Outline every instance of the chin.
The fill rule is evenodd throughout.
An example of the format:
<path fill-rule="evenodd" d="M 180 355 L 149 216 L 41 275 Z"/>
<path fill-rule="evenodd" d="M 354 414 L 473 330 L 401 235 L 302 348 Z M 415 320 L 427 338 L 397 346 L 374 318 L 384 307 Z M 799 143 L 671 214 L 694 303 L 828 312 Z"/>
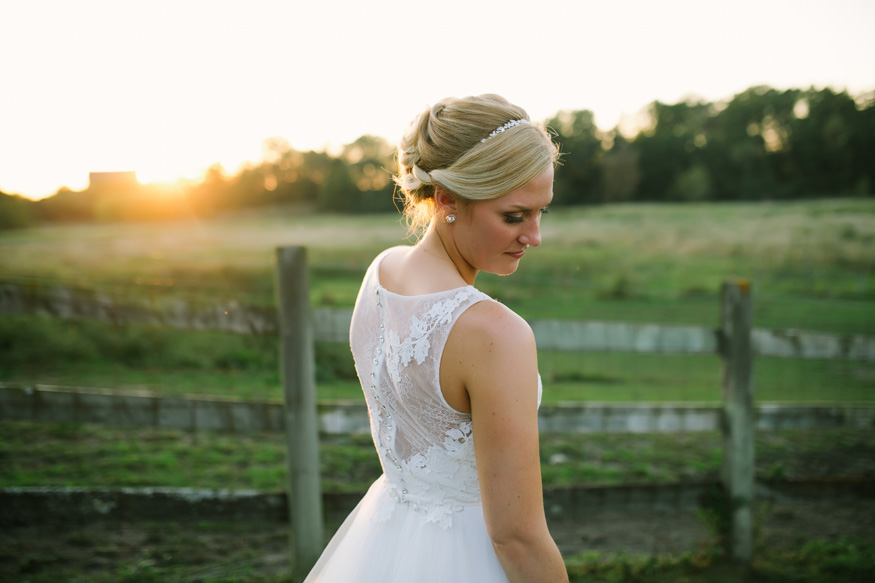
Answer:
<path fill-rule="evenodd" d="M 511 266 L 500 267 L 494 270 L 489 270 L 489 273 L 500 276 L 507 276 L 511 275 L 517 271 L 519 265 L 518 262 Z"/>

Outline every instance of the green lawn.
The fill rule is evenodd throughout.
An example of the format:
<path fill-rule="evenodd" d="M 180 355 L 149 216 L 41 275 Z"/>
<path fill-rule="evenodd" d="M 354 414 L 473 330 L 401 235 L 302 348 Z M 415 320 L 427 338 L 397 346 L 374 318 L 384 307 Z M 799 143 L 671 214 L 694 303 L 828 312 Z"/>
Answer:
<path fill-rule="evenodd" d="M 24 384 L 49 384 L 124 390 L 148 390 L 165 395 L 211 395 L 257 400 L 282 400 L 276 338 L 212 332 L 171 330 L 145 326 L 120 327 L 100 322 L 70 322 L 43 317 L 18 315 L 0 317 L 0 348 L 5 353 L 0 365 L 0 381 Z M 588 401 L 624 402 L 647 401 L 720 402 L 722 363 L 717 355 L 677 355 L 540 351 L 539 366 L 545 388 L 543 402 Z M 871 402 L 875 397 L 875 362 L 811 360 L 760 357 L 755 360 L 755 395 L 761 401 L 808 402 Z M 316 343 L 316 375 L 318 399 L 362 399 L 348 347 L 339 343 Z"/>
<path fill-rule="evenodd" d="M 277 433 L 232 435 L 65 424 L 46 424 L 0 421 L 0 486 L 177 487 L 284 490 L 284 437 Z M 276 565 L 262 572 L 265 550 L 282 555 L 288 552 L 287 529 L 268 525 L 155 523 L 137 526 L 146 533 L 143 539 L 121 533 L 137 530 L 130 525 L 109 525 L 97 530 L 80 525 L 44 526 L 40 545 L 18 535 L 40 536 L 39 527 L 12 530 L 12 539 L 0 535 L 0 575 L 38 583 L 66 580 L 82 583 L 127 583 L 200 581 L 250 583 L 293 583 L 286 570 L 278 575 Z M 826 535 L 778 546 L 758 545 L 751 572 L 741 573 L 723 560 L 713 541 L 704 540 L 698 549 L 677 555 L 636 555 L 586 552 L 565 558 L 573 583 L 605 582 L 770 583 L 837 583 L 868 580 L 875 556 L 871 541 Z M 717 479 L 721 463 L 721 437 L 715 433 L 631 434 L 548 435 L 541 439 L 541 460 L 545 487 L 587 484 L 652 483 Z M 760 432 L 756 437 L 756 477 L 771 480 L 872 475 L 875 446 L 873 430 L 841 430 Z M 323 488 L 332 491 L 362 492 L 381 471 L 369 436 L 345 436 L 324 439 L 320 448 Z"/>
<path fill-rule="evenodd" d="M 177 487 L 247 489 L 278 491 L 285 489 L 285 442 L 283 433 L 239 434 L 190 433 L 177 430 L 0 421 L 0 457 L 4 470 L 0 475 L 0 487 L 17 486 L 153 487 Z M 670 434 L 550 434 L 541 437 L 541 463 L 545 486 L 598 485 L 712 480 L 717 478 L 722 458 L 722 442 L 718 432 Z M 792 479 L 827 476 L 871 476 L 875 454 L 875 434 L 872 430 L 840 429 L 834 430 L 760 432 L 756 437 L 756 472 L 758 479 Z M 328 491 L 362 492 L 382 473 L 369 435 L 349 436 L 323 436 L 320 446 L 323 488 Z"/>
<path fill-rule="evenodd" d="M 555 209 L 543 222 L 544 245 L 528 254 L 518 273 L 507 278 L 481 274 L 478 286 L 529 319 L 553 318 L 598 321 L 646 322 L 716 327 L 719 319 L 719 286 L 724 279 L 747 278 L 753 283 L 754 325 L 761 328 L 791 328 L 845 334 L 875 335 L 875 199 L 842 199 L 799 202 L 726 204 L 637 204 Z M 210 219 L 159 223 L 58 225 L 0 233 L 0 279 L 70 285 L 111 291 L 123 297 L 168 296 L 205 301 L 230 300 L 259 305 L 274 305 L 274 247 L 285 245 L 308 246 L 312 305 L 351 307 L 367 263 L 382 247 L 410 243 L 396 215 L 304 215 L 289 207 Z M 1 315 L 0 322 L 0 380 L 30 384 L 150 389 L 165 394 L 212 394 L 274 400 L 280 397 L 276 339 L 59 320 L 29 315 Z M 540 366 L 545 383 L 545 403 L 572 400 L 625 401 L 713 401 L 719 399 L 720 362 L 716 356 L 677 356 L 606 353 L 566 354 L 541 351 Z M 755 365 L 757 399 L 784 401 L 871 401 L 875 385 L 875 363 L 759 358 Z M 346 346 L 317 345 L 317 379 L 320 398 L 358 398 L 359 390 Z"/>

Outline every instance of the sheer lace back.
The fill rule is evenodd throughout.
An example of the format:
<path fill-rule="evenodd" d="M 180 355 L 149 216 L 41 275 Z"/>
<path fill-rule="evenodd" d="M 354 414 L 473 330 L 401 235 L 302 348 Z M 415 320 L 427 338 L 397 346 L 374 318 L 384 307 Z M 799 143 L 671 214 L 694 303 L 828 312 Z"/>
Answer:
<path fill-rule="evenodd" d="M 379 280 L 379 264 L 390 248 L 376 259 L 367 272 L 353 314 L 350 339 L 357 372 L 361 381 L 369 410 L 372 434 L 384 472 L 384 491 L 380 499 L 375 520 L 388 520 L 396 504 L 407 504 L 422 513 L 422 522 L 435 522 L 445 528 L 451 526 L 453 513 L 465 511 L 465 506 L 481 502 L 473 446 L 471 416 L 451 408 L 442 394 L 439 381 L 441 356 L 448 336 L 457 319 L 472 304 L 491 299 L 471 285 L 428 295 L 406 296 L 395 294 L 381 287 Z"/>

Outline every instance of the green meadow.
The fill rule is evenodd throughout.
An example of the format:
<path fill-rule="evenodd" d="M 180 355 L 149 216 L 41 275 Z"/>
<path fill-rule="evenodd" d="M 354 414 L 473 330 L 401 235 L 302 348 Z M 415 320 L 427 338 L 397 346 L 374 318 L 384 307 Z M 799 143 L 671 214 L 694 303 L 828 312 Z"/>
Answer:
<path fill-rule="evenodd" d="M 169 429 L 116 427 L 82 424 L 46 424 L 26 422 L 0 421 L 0 459 L 4 459 L 4 470 L 0 477 L 0 487 L 46 486 L 159 487 L 283 491 L 287 477 L 285 460 L 286 440 L 281 432 L 240 434 L 194 433 Z M 552 434 L 540 436 L 540 448 L 543 479 L 546 486 L 602 485 L 695 482 L 718 479 L 722 461 L 722 436 L 717 432 L 669 434 Z M 852 476 L 871 475 L 875 453 L 872 430 L 847 429 L 793 430 L 761 432 L 756 435 L 756 477 L 760 480 L 802 479 L 826 476 Z M 370 435 L 323 436 L 320 440 L 321 483 L 325 492 L 363 492 L 382 472 Z"/>
<path fill-rule="evenodd" d="M 544 245 L 528 253 L 518 273 L 504 278 L 481 274 L 477 285 L 530 320 L 545 318 L 718 326 L 720 282 L 742 278 L 752 281 L 755 327 L 875 335 L 875 200 L 849 199 L 782 203 L 625 205 L 554 209 L 543 221 Z M 385 246 L 412 242 L 396 215 L 337 216 L 313 214 L 299 208 L 278 208 L 200 221 L 117 224 L 74 224 L 0 233 L 0 280 L 40 285 L 64 285 L 101 290 L 121 298 L 183 297 L 192 301 L 274 305 L 274 248 L 288 244 L 308 247 L 311 304 L 351 308 L 368 261 Z M 55 319 L 43 315 L 0 315 L 0 382 L 147 390 L 166 395 L 213 395 L 262 400 L 281 398 L 277 338 Z M 158 486 L 277 490 L 285 487 L 284 442 L 280 434 L 224 435 L 167 430 L 3 421 L 0 425 L 1 486 Z M 6 571 L 34 582 L 68 580 L 92 583 L 202 580 L 276 583 L 292 581 L 287 573 L 263 572 L 253 566 L 270 543 L 286 553 L 286 531 L 271 530 L 247 547 L 239 547 L 247 525 L 146 525 L 146 545 L 73 528 L 60 545 L 43 548 L 26 538 L 7 540 L 0 557 Z M 723 459 L 720 435 L 710 434 L 644 434 L 544 435 L 540 444 L 544 485 L 654 483 L 716 479 Z M 541 352 L 538 357 L 547 403 L 570 401 L 720 401 L 721 364 L 718 356 Z M 760 431 L 756 437 L 756 477 L 774 480 L 871 475 L 873 443 L 870 430 Z M 875 362 L 756 358 L 755 393 L 759 401 L 871 403 L 875 382 Z M 783 546 L 760 545 L 748 581 L 812 583 L 865 580 L 873 568 L 871 541 L 825 536 Z M 728 568 L 716 547 L 704 540 L 702 548 L 679 555 L 635 556 L 588 552 L 566 558 L 572 581 L 648 581 L 733 582 L 746 579 Z M 323 488 L 358 493 L 381 472 L 368 436 L 339 436 L 320 440 Z M 361 398 L 347 345 L 317 342 L 317 388 L 320 400 Z M 83 574 L 72 557 L 110 557 L 100 574 Z M 232 545 L 207 553 L 203 537 L 213 540 L 228 531 Z M 182 557 L 203 557 L 189 565 Z"/>
<path fill-rule="evenodd" d="M 544 244 L 529 253 L 516 274 L 504 278 L 481 273 L 477 285 L 527 318 L 664 323 L 716 327 L 719 320 L 719 287 L 727 278 L 752 281 L 755 327 L 819 331 L 846 335 L 875 333 L 875 201 L 863 199 L 834 200 L 716 204 L 632 204 L 554 209 L 542 222 Z M 352 307 L 361 277 L 373 256 L 387 246 L 413 242 L 398 215 L 325 215 L 297 207 L 279 207 L 209 219 L 151 223 L 69 224 L 0 233 L 0 280 L 69 285 L 105 291 L 117 297 L 182 297 L 197 302 L 236 301 L 243 304 L 274 305 L 275 247 L 299 244 L 308 247 L 311 305 Z M 56 320 L 37 315 L 5 315 L 0 318 L 0 380 L 18 383 L 147 389 L 166 394 L 211 394 L 253 399 L 280 399 L 276 338 Z M 539 356 L 546 401 L 710 401 L 719 399 L 719 357 L 609 353 L 565 353 L 542 351 Z M 870 401 L 875 382 L 875 363 L 758 358 L 755 367 L 757 399 L 768 401 Z M 317 344 L 317 385 L 321 399 L 357 398 L 359 390 L 347 346 Z"/>
<path fill-rule="evenodd" d="M 237 521 L 233 523 L 109 521 L 105 524 L 21 526 L 0 535 L 0 578 L 33 582 L 128 583 L 200 581 L 218 583 L 294 583 L 288 569 L 289 527 Z M 224 435 L 158 429 L 102 427 L 94 425 L 46 424 L 0 421 L 0 459 L 5 460 L 0 486 L 169 487 L 280 490 L 285 487 L 285 440 L 279 433 Z M 871 580 L 875 548 L 870 537 L 837 532 L 829 515 L 817 520 L 816 526 L 788 535 L 772 535 L 767 545 L 761 538 L 763 527 L 796 520 L 793 506 L 762 504 L 757 507 L 756 553 L 750 571 L 732 568 L 723 555 L 719 525 L 706 511 L 696 513 L 707 533 L 686 552 L 649 554 L 585 551 L 565 556 L 571 582 L 644 582 L 734 583 L 745 581 L 768 583 L 834 583 Z M 540 445 L 543 479 L 546 487 L 715 480 L 722 464 L 722 439 L 717 432 L 678 434 L 603 434 L 542 436 Z M 835 480 L 871 474 L 875 448 L 871 430 L 824 429 L 819 430 L 759 432 L 756 436 L 756 480 L 790 480 L 830 476 Z M 381 471 L 368 435 L 323 438 L 319 445 L 323 489 L 337 492 L 362 492 Z"/>

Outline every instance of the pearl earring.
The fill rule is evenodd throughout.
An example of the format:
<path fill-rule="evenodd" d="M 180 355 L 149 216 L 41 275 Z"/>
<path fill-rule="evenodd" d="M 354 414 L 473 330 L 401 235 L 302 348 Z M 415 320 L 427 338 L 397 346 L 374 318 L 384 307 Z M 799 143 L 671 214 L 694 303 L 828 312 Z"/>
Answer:
<path fill-rule="evenodd" d="M 450 224 L 454 223 L 456 219 L 455 215 L 454 214 L 450 214 L 445 217 L 445 221 Z"/>

